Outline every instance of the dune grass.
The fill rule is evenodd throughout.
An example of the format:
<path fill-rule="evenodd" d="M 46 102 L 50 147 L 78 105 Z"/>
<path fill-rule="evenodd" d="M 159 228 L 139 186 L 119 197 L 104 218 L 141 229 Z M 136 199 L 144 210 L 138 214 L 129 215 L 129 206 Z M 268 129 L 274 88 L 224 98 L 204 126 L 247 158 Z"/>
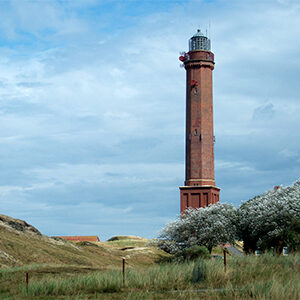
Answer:
<path fill-rule="evenodd" d="M 138 270 L 130 269 L 126 272 L 125 283 L 123 286 L 121 271 L 114 270 L 103 272 L 97 272 L 86 275 L 81 275 L 71 278 L 55 278 L 38 281 L 31 283 L 28 291 L 30 296 L 63 295 L 75 295 L 83 291 L 88 294 L 91 293 L 105 293 L 120 292 L 126 290 L 145 290 L 162 291 L 174 289 L 185 289 L 191 284 L 190 280 L 194 263 L 187 263 L 183 265 L 173 264 L 149 267 Z M 25 291 L 23 286 L 23 293 Z"/>
<path fill-rule="evenodd" d="M 105 247 L 115 248 L 130 247 L 143 247 L 147 246 L 148 240 L 144 239 L 135 239 L 137 240 L 131 239 L 122 239 L 120 240 L 108 241 L 101 244 Z"/>
<path fill-rule="evenodd" d="M 205 280 L 193 284 L 193 272 L 195 265 L 199 262 L 173 263 L 153 266 L 145 268 L 127 270 L 125 284 L 123 285 L 121 271 L 113 270 L 102 272 L 96 272 L 68 277 L 57 276 L 34 281 L 29 285 L 28 296 L 33 297 L 43 297 L 47 296 L 54 297 L 78 297 L 83 294 L 87 300 L 92 295 L 96 298 L 104 294 L 125 299 L 138 294 L 142 300 L 147 295 L 148 299 L 195 299 L 195 295 L 205 294 L 206 299 L 300 299 L 299 283 L 300 267 L 300 255 L 292 255 L 285 257 L 268 254 L 260 256 L 232 257 L 228 259 L 227 273 L 224 272 L 222 260 L 206 261 L 207 269 Z M 25 296 L 26 290 L 23 284 L 20 292 Z"/>

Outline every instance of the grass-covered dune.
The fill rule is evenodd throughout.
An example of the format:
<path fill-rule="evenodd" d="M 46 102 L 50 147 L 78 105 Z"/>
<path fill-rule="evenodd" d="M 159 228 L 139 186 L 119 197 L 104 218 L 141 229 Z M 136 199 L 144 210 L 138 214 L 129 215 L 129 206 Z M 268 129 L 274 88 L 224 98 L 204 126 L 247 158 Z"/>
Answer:
<path fill-rule="evenodd" d="M 123 256 L 127 257 L 128 264 L 137 265 L 145 265 L 154 263 L 164 252 L 154 247 L 147 246 L 147 240 L 139 237 L 115 237 L 112 241 L 104 242 L 97 242 L 93 243 L 89 242 L 74 243 L 61 239 L 50 238 L 42 234 L 34 227 L 21 220 L 15 219 L 4 215 L 0 215 L 0 268 L 18 267 L 32 264 L 69 265 L 75 265 L 78 267 L 88 267 L 96 269 L 102 269 L 113 268 L 119 266 Z"/>
<path fill-rule="evenodd" d="M 127 236 L 116 236 L 105 242 L 88 243 L 90 242 L 73 243 L 58 239 L 52 239 L 41 234 L 37 229 L 23 221 L 0 215 L 0 299 L 300 299 L 299 283 L 300 273 L 300 254 L 294 254 L 287 257 L 269 254 L 257 257 L 252 255 L 241 257 L 227 256 L 227 270 L 225 274 L 222 259 L 206 260 L 205 264 L 197 262 L 174 263 L 166 261 L 172 261 L 166 253 L 148 244 L 147 240 L 139 237 Z M 126 257 L 125 285 L 122 278 L 122 257 Z M 27 290 L 25 282 L 27 272 L 29 276 L 29 284 Z M 222 250 L 217 248 L 212 252 L 221 254 Z"/>

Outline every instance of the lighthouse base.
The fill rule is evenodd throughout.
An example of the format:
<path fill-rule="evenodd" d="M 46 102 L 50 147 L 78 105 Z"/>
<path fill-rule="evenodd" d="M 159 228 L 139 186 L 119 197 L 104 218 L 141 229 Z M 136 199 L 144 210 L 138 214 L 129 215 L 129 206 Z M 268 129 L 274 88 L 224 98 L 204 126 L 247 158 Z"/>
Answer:
<path fill-rule="evenodd" d="M 215 204 L 220 201 L 219 200 L 220 189 L 214 186 L 181 186 L 180 188 L 179 186 L 180 192 L 180 213 L 184 212 L 187 208 L 195 208 L 206 207 L 211 204 Z"/>

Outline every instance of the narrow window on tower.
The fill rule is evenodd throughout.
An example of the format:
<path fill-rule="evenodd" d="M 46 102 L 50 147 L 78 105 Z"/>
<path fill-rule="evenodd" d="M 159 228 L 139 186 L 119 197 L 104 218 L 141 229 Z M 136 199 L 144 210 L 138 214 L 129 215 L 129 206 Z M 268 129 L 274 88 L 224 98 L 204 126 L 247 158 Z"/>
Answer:
<path fill-rule="evenodd" d="M 196 86 L 195 88 L 194 90 L 194 94 L 197 94 L 198 91 Z"/>
<path fill-rule="evenodd" d="M 196 137 L 197 133 L 197 129 L 195 129 L 194 134 Z"/>

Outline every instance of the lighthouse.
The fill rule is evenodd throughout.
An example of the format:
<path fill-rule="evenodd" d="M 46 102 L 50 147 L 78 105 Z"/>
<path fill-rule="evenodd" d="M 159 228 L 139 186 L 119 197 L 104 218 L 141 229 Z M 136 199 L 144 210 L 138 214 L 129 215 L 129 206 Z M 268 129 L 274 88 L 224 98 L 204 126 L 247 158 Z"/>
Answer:
<path fill-rule="evenodd" d="M 191 37 L 189 41 L 189 52 L 179 57 L 183 64 L 186 71 L 186 141 L 185 164 L 185 179 L 184 186 L 179 187 L 180 191 L 180 210 L 181 214 L 187 208 L 195 208 L 204 207 L 219 202 L 219 197 L 220 189 L 216 187 L 214 169 L 214 144 L 215 140 L 213 128 L 213 97 L 212 72 L 214 69 L 214 54 L 209 50 L 211 49 L 210 40 L 198 29 L 196 34 Z"/>

